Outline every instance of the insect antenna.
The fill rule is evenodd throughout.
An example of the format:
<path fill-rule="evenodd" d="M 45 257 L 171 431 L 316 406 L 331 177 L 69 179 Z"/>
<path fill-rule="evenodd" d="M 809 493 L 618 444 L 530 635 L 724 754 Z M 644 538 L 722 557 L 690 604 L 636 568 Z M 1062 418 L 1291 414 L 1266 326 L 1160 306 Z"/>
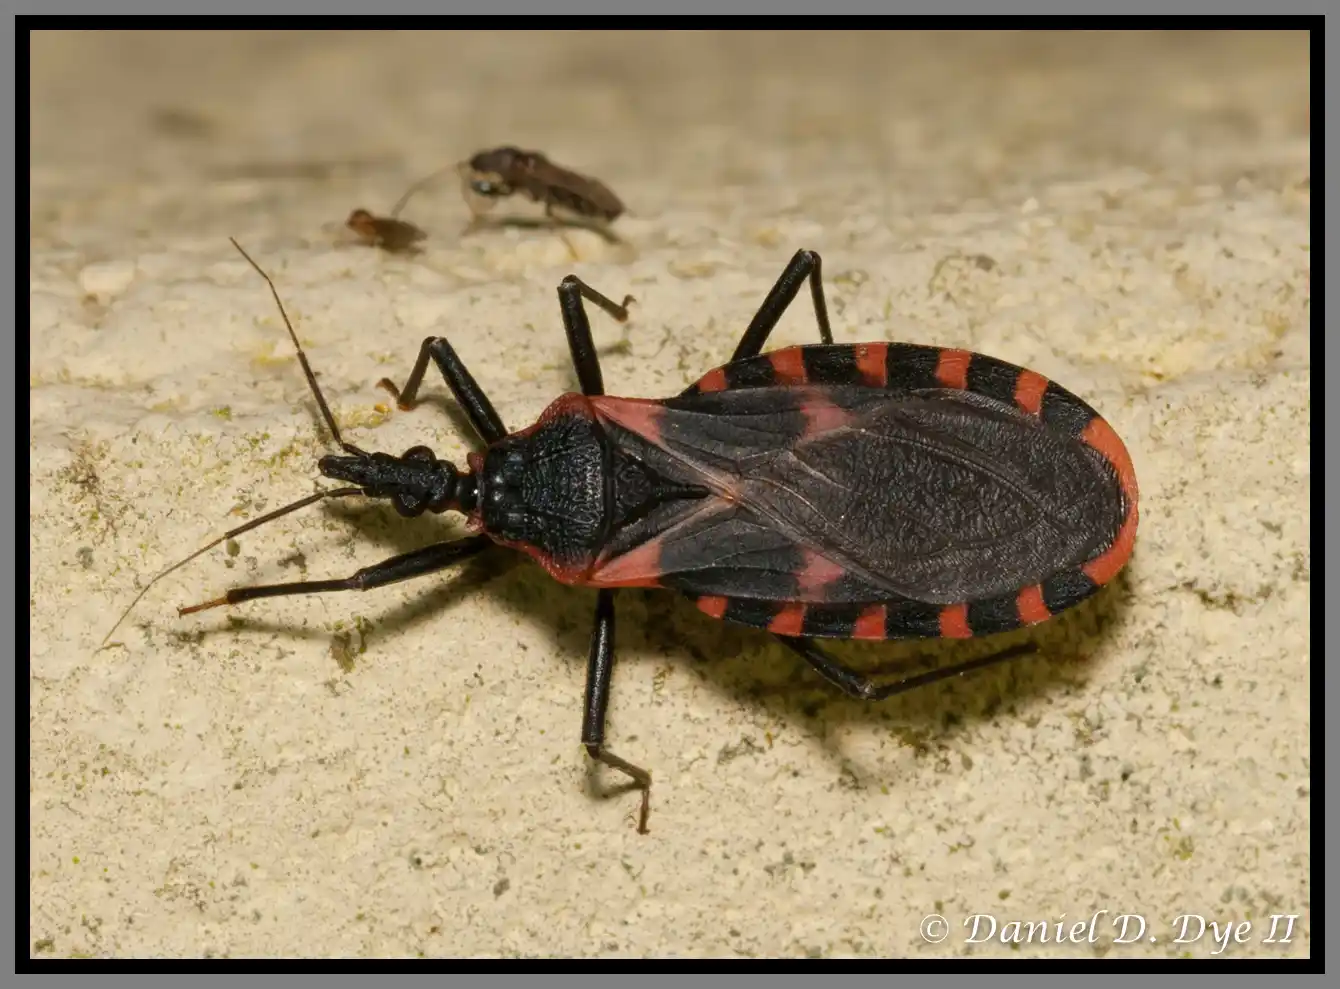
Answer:
<path fill-rule="evenodd" d="M 442 176 L 454 170 L 458 170 L 460 166 L 456 164 L 451 164 L 434 171 L 425 177 L 413 183 L 400 198 L 393 207 L 389 214 L 390 219 L 397 219 L 401 211 L 416 192 L 435 181 Z"/>
<path fill-rule="evenodd" d="M 168 567 L 149 580 L 121 614 L 100 644 L 99 650 L 107 646 L 109 640 L 142 598 L 157 582 L 220 544 L 276 519 L 322 500 L 361 494 L 362 490 L 354 486 L 317 492 L 252 520 L 223 534 L 191 554 Z"/>
<path fill-rule="evenodd" d="M 266 282 L 274 299 L 293 343 L 304 374 L 317 402 L 324 420 L 334 439 L 345 451 L 357 456 L 368 456 L 365 452 L 353 445 L 344 441 L 334 418 L 319 386 L 314 373 L 290 321 L 277 289 L 269 275 L 261 267 L 240 245 L 234 238 L 230 237 L 230 242 L 243 257 Z"/>
<path fill-rule="evenodd" d="M 183 559 L 175 563 L 153 577 L 136 595 L 101 642 L 99 650 L 106 647 L 111 637 L 142 598 L 160 580 L 220 544 L 278 518 L 322 500 L 363 494 L 362 488 L 345 487 L 317 492 L 250 521 L 223 534 Z M 352 444 L 344 441 L 286 311 L 281 298 L 271 278 L 234 238 L 229 237 L 231 244 L 265 281 L 269 288 L 292 341 L 305 376 L 320 409 L 323 419 L 336 443 L 352 456 L 365 457 L 369 455 Z"/>

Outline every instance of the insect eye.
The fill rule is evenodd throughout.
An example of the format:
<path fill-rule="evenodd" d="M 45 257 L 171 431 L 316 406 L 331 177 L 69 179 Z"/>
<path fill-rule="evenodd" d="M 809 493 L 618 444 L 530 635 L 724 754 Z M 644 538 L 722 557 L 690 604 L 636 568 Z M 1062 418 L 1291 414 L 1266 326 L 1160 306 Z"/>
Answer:
<path fill-rule="evenodd" d="M 399 492 L 392 497 L 393 505 L 401 516 L 408 518 L 415 517 L 423 513 L 423 499 L 417 497 L 406 492 Z"/>

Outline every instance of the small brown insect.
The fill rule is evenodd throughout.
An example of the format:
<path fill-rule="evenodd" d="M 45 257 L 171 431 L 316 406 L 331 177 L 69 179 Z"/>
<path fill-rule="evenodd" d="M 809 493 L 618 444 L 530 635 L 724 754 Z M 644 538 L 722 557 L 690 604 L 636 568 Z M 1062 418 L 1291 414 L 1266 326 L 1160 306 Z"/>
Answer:
<path fill-rule="evenodd" d="M 521 150 L 514 147 L 502 147 L 476 154 L 460 168 L 468 200 L 475 199 L 484 210 L 501 198 L 523 191 L 532 201 L 545 203 L 546 215 L 552 216 L 555 209 L 561 209 L 587 220 L 612 224 L 624 211 L 624 205 L 612 191 L 600 181 L 554 164 L 539 152 Z"/>
<path fill-rule="evenodd" d="M 355 209 L 349 217 L 345 225 L 357 234 L 362 242 L 373 247 L 379 247 L 391 253 L 414 253 L 418 251 L 417 243 L 427 238 L 427 233 L 413 224 L 391 217 L 379 217 L 363 209 Z"/>
<path fill-rule="evenodd" d="M 614 193 L 600 181 L 555 164 L 541 153 L 505 146 L 477 153 L 467 161 L 438 171 L 412 186 L 396 205 L 391 214 L 394 218 L 415 192 L 453 167 L 461 177 L 463 193 L 468 205 L 477 218 L 492 208 L 499 200 L 520 192 L 528 196 L 530 200 L 544 204 L 546 216 L 552 220 L 560 219 L 560 211 L 584 223 L 602 227 L 613 222 L 625 211 L 624 205 Z"/>

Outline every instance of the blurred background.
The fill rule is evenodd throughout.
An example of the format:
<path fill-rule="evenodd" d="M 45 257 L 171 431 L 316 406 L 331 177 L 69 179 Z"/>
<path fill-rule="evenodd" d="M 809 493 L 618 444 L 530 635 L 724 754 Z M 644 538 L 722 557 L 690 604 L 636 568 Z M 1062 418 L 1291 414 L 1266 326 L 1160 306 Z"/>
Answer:
<path fill-rule="evenodd" d="M 511 141 L 608 180 L 638 218 L 681 213 L 673 228 L 649 230 L 651 238 L 686 246 L 736 217 L 785 217 L 796 212 L 868 227 L 936 211 L 971 212 L 973 201 L 1126 168 L 1153 173 L 1192 169 L 1191 181 L 1219 181 L 1248 166 L 1257 173 L 1309 127 L 1307 40 L 1305 33 L 876 32 L 214 32 L 45 33 L 34 36 L 32 51 L 32 214 L 34 243 L 92 240 L 167 225 L 180 236 L 215 238 L 242 206 L 262 207 L 295 234 L 345 215 L 325 216 L 319 199 L 385 211 L 413 179 L 484 147 Z M 415 207 L 417 218 L 454 222 L 464 214 L 451 181 Z"/>

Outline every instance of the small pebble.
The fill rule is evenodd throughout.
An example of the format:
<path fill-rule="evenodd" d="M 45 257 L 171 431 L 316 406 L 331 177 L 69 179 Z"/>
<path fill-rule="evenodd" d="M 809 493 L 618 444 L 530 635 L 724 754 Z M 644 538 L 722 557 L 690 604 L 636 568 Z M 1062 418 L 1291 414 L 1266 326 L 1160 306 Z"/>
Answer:
<path fill-rule="evenodd" d="M 79 272 L 79 284 L 86 294 L 106 298 L 113 297 L 122 293 L 132 282 L 136 273 L 136 267 L 133 261 L 125 260 L 97 262 L 86 266 Z"/>

